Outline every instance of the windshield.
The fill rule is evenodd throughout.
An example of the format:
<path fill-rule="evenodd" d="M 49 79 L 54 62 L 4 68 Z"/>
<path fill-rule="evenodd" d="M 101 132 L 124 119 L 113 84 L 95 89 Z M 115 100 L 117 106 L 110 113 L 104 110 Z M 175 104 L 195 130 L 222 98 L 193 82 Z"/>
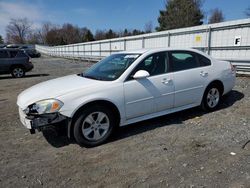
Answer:
<path fill-rule="evenodd" d="M 125 70 L 141 55 L 139 54 L 113 54 L 115 55 L 110 55 L 110 56 L 102 60 L 96 64 L 92 66 L 92 67 L 82 74 L 82 76 L 87 78 L 94 79 L 98 80 L 111 81 L 115 80 L 120 77 Z"/>

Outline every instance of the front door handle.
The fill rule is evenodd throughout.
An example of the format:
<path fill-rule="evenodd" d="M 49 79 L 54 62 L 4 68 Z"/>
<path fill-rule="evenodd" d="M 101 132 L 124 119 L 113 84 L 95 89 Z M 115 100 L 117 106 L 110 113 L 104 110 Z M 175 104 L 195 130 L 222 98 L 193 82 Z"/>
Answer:
<path fill-rule="evenodd" d="M 200 74 L 203 78 L 204 77 L 208 76 L 208 72 L 201 71 Z"/>
<path fill-rule="evenodd" d="M 173 79 L 166 78 L 165 77 L 162 81 L 163 84 L 168 84 L 173 81 L 171 80 Z"/>

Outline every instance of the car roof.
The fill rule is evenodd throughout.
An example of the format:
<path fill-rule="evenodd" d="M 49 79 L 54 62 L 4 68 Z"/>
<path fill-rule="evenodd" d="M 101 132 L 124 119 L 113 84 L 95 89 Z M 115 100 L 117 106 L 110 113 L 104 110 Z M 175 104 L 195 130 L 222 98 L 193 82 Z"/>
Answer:
<path fill-rule="evenodd" d="M 181 50 L 186 51 L 191 51 L 200 53 L 203 52 L 195 49 L 189 48 L 174 48 L 170 47 L 172 48 L 168 47 L 170 48 L 149 48 L 134 50 L 130 50 L 119 52 L 117 53 L 132 53 L 139 54 L 150 53 L 154 53 L 163 51 L 167 51 L 178 50 L 183 51 Z"/>
<path fill-rule="evenodd" d="M 121 51 L 117 53 L 120 54 L 121 52 L 121 54 L 125 53 L 134 54 L 142 54 L 148 51 L 148 49 L 139 49 L 135 50 L 131 50 Z"/>
<path fill-rule="evenodd" d="M 0 48 L 1 51 L 22 51 L 22 50 L 14 48 Z"/>

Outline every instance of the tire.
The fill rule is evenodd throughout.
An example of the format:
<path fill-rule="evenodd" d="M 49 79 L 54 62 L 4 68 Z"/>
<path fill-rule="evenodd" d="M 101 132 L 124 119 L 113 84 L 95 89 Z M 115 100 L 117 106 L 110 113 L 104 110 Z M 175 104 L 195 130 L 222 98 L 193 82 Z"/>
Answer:
<path fill-rule="evenodd" d="M 20 78 L 25 76 L 25 70 L 21 67 L 14 67 L 11 72 L 12 76 L 12 77 L 16 78 Z"/>
<path fill-rule="evenodd" d="M 107 108 L 103 106 L 93 106 L 83 110 L 76 118 L 76 120 L 74 124 L 74 131 L 73 129 L 75 139 L 77 143 L 81 146 L 90 147 L 92 147 L 100 145 L 106 142 L 112 133 L 116 124 L 116 120 L 114 116 L 111 111 Z"/>
<path fill-rule="evenodd" d="M 211 85 L 207 87 L 204 94 L 201 106 L 204 111 L 213 111 L 217 109 L 219 105 L 221 100 L 222 94 L 221 90 L 219 86 L 215 84 L 211 84 Z"/>

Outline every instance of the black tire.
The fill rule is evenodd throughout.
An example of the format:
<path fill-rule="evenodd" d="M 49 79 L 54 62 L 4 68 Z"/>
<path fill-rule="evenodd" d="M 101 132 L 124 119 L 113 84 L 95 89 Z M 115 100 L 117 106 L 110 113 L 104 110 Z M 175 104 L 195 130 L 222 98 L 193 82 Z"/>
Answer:
<path fill-rule="evenodd" d="M 219 105 L 221 100 L 222 94 L 221 88 L 216 84 L 212 84 L 208 86 L 204 93 L 202 101 L 201 106 L 204 111 L 213 111 L 217 109 Z"/>
<path fill-rule="evenodd" d="M 11 71 L 12 77 L 17 78 L 21 78 L 25 76 L 25 71 L 23 67 L 14 67 Z"/>
<path fill-rule="evenodd" d="M 112 113 L 107 107 L 95 105 L 83 110 L 79 114 L 76 118 L 76 120 L 74 124 L 74 128 L 73 130 L 75 139 L 77 143 L 81 146 L 90 147 L 94 147 L 102 144 L 106 142 L 112 133 L 117 122 L 114 115 Z M 107 116 L 103 118 L 102 123 L 98 121 L 97 117 L 99 117 L 99 114 L 103 115 L 103 114 Z M 109 125 L 108 128 L 104 131 L 105 130 L 98 126 L 105 125 L 105 121 L 107 123 L 108 121 Z M 99 133 L 99 135 L 103 134 L 103 135 L 100 139 L 96 139 L 94 138 L 96 133 Z M 92 119 L 96 122 L 91 124 L 87 121 L 89 121 L 88 117 L 92 117 Z M 83 131 L 83 129 L 87 130 L 88 129 L 89 134 L 87 135 L 86 131 Z M 84 132 L 85 132 L 86 135 L 84 135 Z M 92 128 L 92 132 L 90 132 L 91 130 Z"/>

